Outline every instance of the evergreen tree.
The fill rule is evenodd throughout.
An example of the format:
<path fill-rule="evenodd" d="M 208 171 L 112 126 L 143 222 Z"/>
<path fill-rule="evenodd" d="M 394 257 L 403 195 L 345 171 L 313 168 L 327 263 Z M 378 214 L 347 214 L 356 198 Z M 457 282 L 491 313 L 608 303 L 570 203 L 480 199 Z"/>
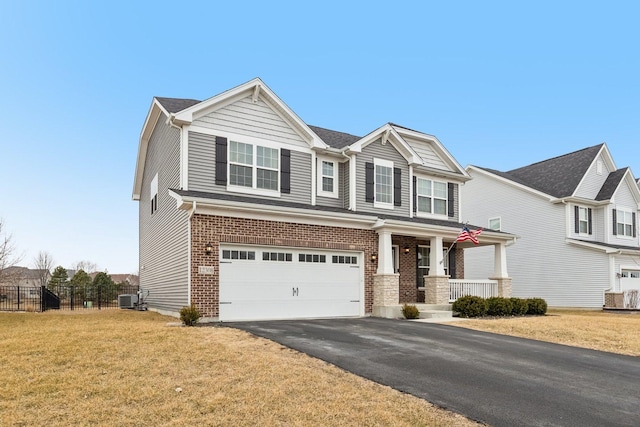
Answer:
<path fill-rule="evenodd" d="M 105 272 L 101 272 L 97 273 L 93 280 L 93 285 L 96 286 L 111 286 L 115 285 L 110 275 Z"/>
<path fill-rule="evenodd" d="M 92 284 L 92 280 L 90 276 L 85 271 L 81 269 L 76 272 L 69 282 L 70 282 L 71 285 L 82 288 L 85 288 Z"/>
<path fill-rule="evenodd" d="M 68 285 L 69 281 L 68 280 L 67 270 L 62 266 L 58 266 L 54 271 L 49 281 L 48 286 L 49 289 L 54 290 L 61 286 Z"/>

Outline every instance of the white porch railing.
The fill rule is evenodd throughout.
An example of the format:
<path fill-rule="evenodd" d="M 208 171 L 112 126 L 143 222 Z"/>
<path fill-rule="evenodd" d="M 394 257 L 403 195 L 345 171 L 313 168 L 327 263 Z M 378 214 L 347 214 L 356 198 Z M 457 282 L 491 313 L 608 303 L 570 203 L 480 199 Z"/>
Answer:
<path fill-rule="evenodd" d="M 483 298 L 496 297 L 498 296 L 498 282 L 494 280 L 469 280 L 449 279 L 450 295 L 449 299 L 451 303 L 459 298 L 467 295 L 478 296 Z"/>

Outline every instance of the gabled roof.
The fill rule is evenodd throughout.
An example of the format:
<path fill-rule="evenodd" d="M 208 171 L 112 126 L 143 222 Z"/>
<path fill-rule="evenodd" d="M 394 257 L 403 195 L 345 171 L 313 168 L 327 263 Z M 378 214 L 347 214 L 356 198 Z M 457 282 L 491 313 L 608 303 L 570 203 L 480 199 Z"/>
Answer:
<path fill-rule="evenodd" d="M 191 99 L 172 98 L 158 97 L 154 97 L 168 113 L 176 113 L 197 104 L 202 101 Z"/>
<path fill-rule="evenodd" d="M 605 144 L 601 144 L 587 148 L 506 172 L 499 175 L 525 185 L 534 189 L 558 198 L 569 197 L 573 194 L 587 171 L 592 164 L 594 160 L 605 146 Z"/>
<path fill-rule="evenodd" d="M 612 198 L 615 192 L 619 186 L 625 175 L 630 169 L 626 167 L 610 173 L 604 183 L 595 199 L 596 201 L 608 200 Z"/>
<path fill-rule="evenodd" d="M 309 128 L 315 132 L 326 144 L 334 148 L 341 149 L 350 145 L 361 139 L 361 137 L 356 136 L 346 133 L 309 125 Z"/>

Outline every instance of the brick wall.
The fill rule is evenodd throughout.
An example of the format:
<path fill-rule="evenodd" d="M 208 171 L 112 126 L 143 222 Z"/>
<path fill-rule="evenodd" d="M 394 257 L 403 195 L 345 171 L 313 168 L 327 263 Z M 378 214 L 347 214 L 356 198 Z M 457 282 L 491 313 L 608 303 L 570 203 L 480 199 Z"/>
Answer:
<path fill-rule="evenodd" d="M 191 220 L 191 300 L 205 317 L 218 317 L 219 287 L 219 255 L 218 251 L 220 243 L 230 243 L 322 249 L 329 249 L 364 252 L 365 284 L 365 313 L 371 313 L 373 300 L 373 277 L 378 265 L 369 261 L 371 253 L 377 252 L 378 238 L 376 231 L 336 227 L 300 224 L 260 220 L 215 216 L 196 214 Z M 215 266 L 214 274 L 199 274 L 198 266 Z M 204 250 L 206 243 L 211 243 L 213 247 L 212 253 L 207 255 Z"/>

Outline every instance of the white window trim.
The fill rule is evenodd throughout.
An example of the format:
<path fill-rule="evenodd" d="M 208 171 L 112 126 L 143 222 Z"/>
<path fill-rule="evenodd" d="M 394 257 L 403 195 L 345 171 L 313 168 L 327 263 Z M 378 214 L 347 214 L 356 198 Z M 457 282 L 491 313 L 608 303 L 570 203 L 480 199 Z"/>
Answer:
<path fill-rule="evenodd" d="M 374 166 L 374 207 L 377 208 L 393 210 L 394 208 L 394 163 L 391 161 L 380 159 L 374 158 L 373 160 Z M 376 171 L 377 166 L 387 167 L 391 169 L 391 203 L 384 202 L 377 201 Z"/>
<path fill-rule="evenodd" d="M 416 175 L 416 186 L 415 190 L 416 198 L 416 217 L 423 217 L 444 219 L 448 219 L 448 207 L 449 203 L 448 196 L 448 182 L 435 179 L 431 177 L 425 176 L 420 176 Z M 432 182 L 432 193 L 431 197 L 432 201 L 431 207 L 433 212 L 433 200 L 436 198 L 433 194 L 434 190 L 433 187 L 433 183 L 436 182 L 444 183 L 447 187 L 447 196 L 444 200 L 445 200 L 445 214 L 439 214 L 431 212 L 432 213 L 421 211 L 419 209 L 418 197 L 427 197 L 418 195 L 418 182 L 420 179 L 424 180 L 428 180 Z M 441 200 L 443 199 L 439 198 L 437 198 Z"/>
<path fill-rule="evenodd" d="M 158 209 L 158 204 L 157 200 L 158 192 L 158 173 L 156 173 L 150 184 L 150 202 L 152 207 L 151 211 L 151 215 L 153 215 Z M 155 197 L 155 202 L 154 200 Z"/>
<path fill-rule="evenodd" d="M 280 147 L 274 144 L 270 144 L 267 142 L 257 142 L 252 138 L 228 138 L 227 169 L 227 191 L 231 192 L 274 197 L 280 197 L 281 175 L 281 156 Z M 250 167 L 248 165 L 231 161 L 231 141 L 238 143 L 246 144 L 252 146 L 252 187 L 248 187 L 231 184 L 231 165 L 234 164 Z M 277 190 L 263 189 L 257 187 L 257 171 L 259 167 L 257 165 L 257 146 L 277 150 L 278 169 L 263 167 L 259 169 L 277 171 L 278 182 L 277 183 Z"/>
<path fill-rule="evenodd" d="M 622 239 L 634 239 L 633 234 L 633 222 L 632 218 L 633 214 L 633 210 L 621 208 L 616 208 L 616 233 L 615 237 Z M 619 234 L 617 228 L 618 228 L 618 224 L 631 225 L 631 235 L 623 234 Z M 623 212 L 626 214 L 629 214 L 631 223 L 620 222 L 620 213 Z"/>
<path fill-rule="evenodd" d="M 320 196 L 334 198 L 339 198 L 339 163 L 337 160 L 327 157 L 317 156 L 317 195 Z M 326 175 L 323 175 L 323 162 L 333 163 L 333 167 L 334 175 L 330 178 L 333 178 L 333 191 L 329 192 L 323 190 L 323 179 Z"/>
<path fill-rule="evenodd" d="M 488 229 L 490 230 L 497 231 L 501 231 L 501 217 L 493 217 L 488 219 Z M 499 227 L 496 229 L 491 227 L 491 222 L 497 220 L 499 223 Z"/>
<path fill-rule="evenodd" d="M 584 206 L 578 206 L 578 220 L 577 218 L 578 224 L 578 231 L 579 229 L 578 235 L 585 236 L 589 236 L 589 231 L 588 233 L 589 227 L 589 218 L 588 216 L 589 208 Z M 580 226 L 581 222 L 586 222 L 587 230 L 586 232 L 582 232 Z M 585 211 L 587 216 L 585 220 L 583 221 L 581 220 L 580 215 L 582 211 Z"/>

